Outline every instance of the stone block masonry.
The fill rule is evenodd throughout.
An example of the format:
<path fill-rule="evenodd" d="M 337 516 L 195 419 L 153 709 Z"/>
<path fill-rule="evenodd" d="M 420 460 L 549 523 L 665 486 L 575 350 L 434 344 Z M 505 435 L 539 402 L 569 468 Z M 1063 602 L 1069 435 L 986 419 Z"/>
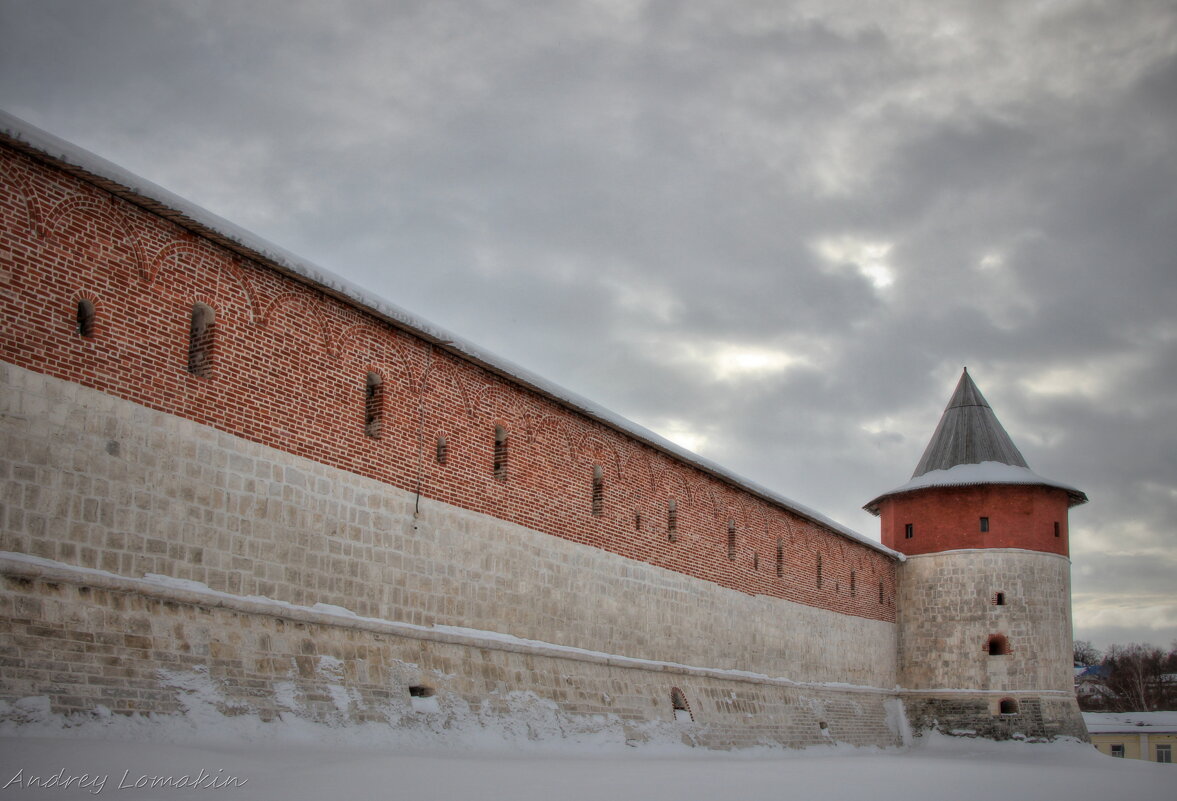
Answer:
<path fill-rule="evenodd" d="M 1065 556 L 1013 549 L 990 549 L 911 556 L 903 565 L 902 591 L 899 601 L 901 621 L 899 645 L 900 683 L 908 689 L 967 688 L 999 692 L 1025 688 L 1073 694 L 1073 678 L 1070 671 L 1071 633 L 1069 600 L 1070 562 Z M 990 654 L 987 644 L 994 635 L 1002 637 L 1004 654 Z"/>
<path fill-rule="evenodd" d="M 1047 739 L 1066 737 L 1082 740 L 1088 740 L 1085 724 L 1073 698 L 1064 694 L 1013 696 L 1016 712 L 1002 714 L 997 706 L 1001 702 L 991 695 L 963 693 L 950 696 L 931 694 L 907 693 L 904 698 L 909 724 L 916 730 L 935 729 L 947 734 L 982 737 L 1001 740 L 1016 738 Z"/>
<path fill-rule="evenodd" d="M 374 723 L 431 731 L 451 740 L 471 728 L 496 728 L 508 735 L 531 738 L 603 736 L 630 741 L 671 739 L 714 748 L 784 745 L 793 747 L 843 742 L 861 745 L 896 745 L 901 739 L 892 696 L 877 690 L 812 686 L 678 665 L 663 665 L 481 637 L 475 632 L 411 631 L 405 627 L 304 608 L 284 608 L 268 603 L 87 573 L 66 567 L 2 562 L 6 575 L 0 581 L 0 608 L 6 621 L 5 686 L 23 696 L 49 695 L 53 711 L 84 714 L 104 709 L 119 714 L 253 715 L 263 720 L 296 717 L 325 724 Z M 676 691 L 689 707 L 687 716 L 676 717 L 671 698 Z M 23 708 L 12 704 L 8 715 L 18 718 Z"/>
<path fill-rule="evenodd" d="M 981 550 L 961 550 L 911 556 L 900 566 L 898 670 L 909 718 L 915 728 L 937 728 L 948 733 L 966 732 L 992 738 L 1067 736 L 1088 739 L 1074 695 L 1070 663 L 1072 640 L 1070 614 L 1070 561 L 1065 555 L 1027 550 L 990 548 Z"/>

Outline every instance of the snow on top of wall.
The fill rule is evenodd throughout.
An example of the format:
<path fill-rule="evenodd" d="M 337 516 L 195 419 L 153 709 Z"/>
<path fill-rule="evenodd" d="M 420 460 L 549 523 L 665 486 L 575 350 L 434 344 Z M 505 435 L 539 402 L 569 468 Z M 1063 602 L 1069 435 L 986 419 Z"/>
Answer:
<path fill-rule="evenodd" d="M 477 346 L 322 267 L 300 257 L 103 158 L 0 110 L 0 134 L 58 162 L 124 188 L 131 194 L 179 213 L 186 220 L 256 255 L 259 260 L 313 284 L 431 342 L 512 379 L 566 406 L 683 461 L 853 540 L 900 560 L 904 556 L 808 507 L 760 485 L 690 451 L 633 422 L 522 367 Z"/>
<path fill-rule="evenodd" d="M 919 476 L 871 501 L 866 507 L 869 511 L 877 511 L 877 504 L 884 497 L 931 487 L 947 487 L 989 484 L 1006 485 L 1036 485 L 1052 487 L 1067 491 L 1069 495 L 1087 497 L 1079 490 L 1069 485 L 1048 479 L 1027 468 L 993 461 L 986 461 L 976 464 L 961 464 L 948 469 L 933 470 Z"/>
<path fill-rule="evenodd" d="M 1134 712 L 1122 713 L 1088 712 L 1082 713 L 1089 732 L 1094 734 L 1105 733 L 1139 732 L 1144 733 L 1177 733 L 1177 711 L 1160 711 L 1156 712 Z"/>

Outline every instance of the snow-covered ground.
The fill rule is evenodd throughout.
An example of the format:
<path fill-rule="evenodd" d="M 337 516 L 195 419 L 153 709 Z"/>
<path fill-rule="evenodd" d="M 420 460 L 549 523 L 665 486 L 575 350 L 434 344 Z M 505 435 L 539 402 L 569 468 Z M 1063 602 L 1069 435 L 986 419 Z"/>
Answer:
<path fill-rule="evenodd" d="M 331 800 L 336 799 L 508 799 L 512 801 L 712 801 L 734 799 L 852 799 L 856 801 L 971 801 L 1057 799 L 1068 801 L 1177 799 L 1177 766 L 1109 758 L 1078 742 L 1035 744 L 930 736 L 907 749 L 887 751 L 833 747 L 797 751 L 774 749 L 725 753 L 689 748 L 671 741 L 634 747 L 606 739 L 575 742 L 516 739 L 489 732 L 478 736 L 460 735 L 457 744 L 445 745 L 432 732 L 422 738 L 376 726 L 327 727 L 301 723 L 262 723 L 247 717 L 211 728 L 186 718 L 92 721 L 77 726 L 56 718 L 17 728 L 0 726 L 0 799 L 114 798 Z M 153 777 L 169 779 L 179 787 L 150 787 Z"/>

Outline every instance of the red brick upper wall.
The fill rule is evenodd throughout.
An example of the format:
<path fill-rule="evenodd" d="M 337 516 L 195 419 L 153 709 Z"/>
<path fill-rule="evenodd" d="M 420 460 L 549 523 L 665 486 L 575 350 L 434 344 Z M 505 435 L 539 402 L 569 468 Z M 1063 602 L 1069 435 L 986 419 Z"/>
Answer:
<path fill-rule="evenodd" d="M 883 543 L 893 549 L 911 555 L 959 549 L 988 548 L 1016 548 L 1068 555 L 1068 493 L 1064 490 L 1052 487 L 1028 485 L 979 485 L 972 486 L 928 488 L 886 497 L 879 503 Z M 987 519 L 987 531 L 982 531 L 981 517 Z M 907 535 L 907 525 L 911 525 L 911 537 Z"/>
<path fill-rule="evenodd" d="M 774 596 L 864 617 L 893 621 L 895 564 L 892 558 L 745 491 L 414 336 L 263 264 L 251 261 L 125 200 L 21 153 L 0 147 L 0 297 L 5 321 L 0 337 L 0 359 L 72 382 L 439 500 L 742 591 Z M 207 378 L 188 371 L 189 330 L 194 303 L 210 306 L 215 315 L 211 370 Z M 369 372 L 380 376 L 382 417 L 378 439 L 365 434 L 365 389 Z M 92 336 L 77 333 L 78 300 L 90 301 L 96 312 Z M 496 425 L 507 433 L 505 475 L 494 476 Z M 668 530 L 668 505 L 677 504 L 675 537 Z M 599 514 L 594 514 L 594 468 L 599 467 Z M 446 439 L 446 463 L 437 460 L 439 437 Z"/>

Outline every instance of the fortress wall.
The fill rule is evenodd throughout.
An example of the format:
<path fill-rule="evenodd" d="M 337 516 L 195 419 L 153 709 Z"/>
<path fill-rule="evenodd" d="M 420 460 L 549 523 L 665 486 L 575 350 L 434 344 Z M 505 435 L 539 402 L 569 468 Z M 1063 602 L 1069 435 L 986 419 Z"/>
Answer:
<path fill-rule="evenodd" d="M 703 470 L 426 340 L 271 264 L 248 258 L 27 154 L 0 148 L 0 356 L 4 361 L 208 426 L 225 433 L 449 504 L 736 590 L 882 621 L 894 621 L 895 562 L 889 555 L 834 531 L 819 522 Z M 232 592 L 265 594 L 300 570 L 312 584 L 359 582 L 360 575 L 339 576 L 320 563 L 291 566 L 280 560 L 267 572 L 257 573 L 251 563 L 203 569 L 210 586 Z M 187 369 L 192 308 L 199 302 L 215 312 L 213 343 L 206 377 Z M 272 500 L 259 495 L 224 513 L 243 560 L 270 546 L 249 539 L 252 517 Z M 55 521 L 52 538 L 61 560 L 88 566 L 95 557 L 95 543 L 81 541 Z M 150 545 L 168 553 L 188 547 L 173 539 L 194 521 L 175 517 Z M 379 376 L 380 423 L 368 427 L 365 387 L 369 374 Z M 99 504 L 106 514 L 136 515 L 149 510 L 106 503 L 94 492 L 85 515 Z M 93 328 L 85 337 L 76 331 L 79 301 L 95 309 Z M 495 427 L 507 433 L 505 468 L 495 471 Z M 116 547 L 126 560 L 157 558 L 159 553 Z M 251 482 L 284 482 L 274 474 L 251 476 Z M 595 504 L 593 476 L 599 467 L 601 479 Z M 330 540 L 332 528 L 317 533 Z"/>

